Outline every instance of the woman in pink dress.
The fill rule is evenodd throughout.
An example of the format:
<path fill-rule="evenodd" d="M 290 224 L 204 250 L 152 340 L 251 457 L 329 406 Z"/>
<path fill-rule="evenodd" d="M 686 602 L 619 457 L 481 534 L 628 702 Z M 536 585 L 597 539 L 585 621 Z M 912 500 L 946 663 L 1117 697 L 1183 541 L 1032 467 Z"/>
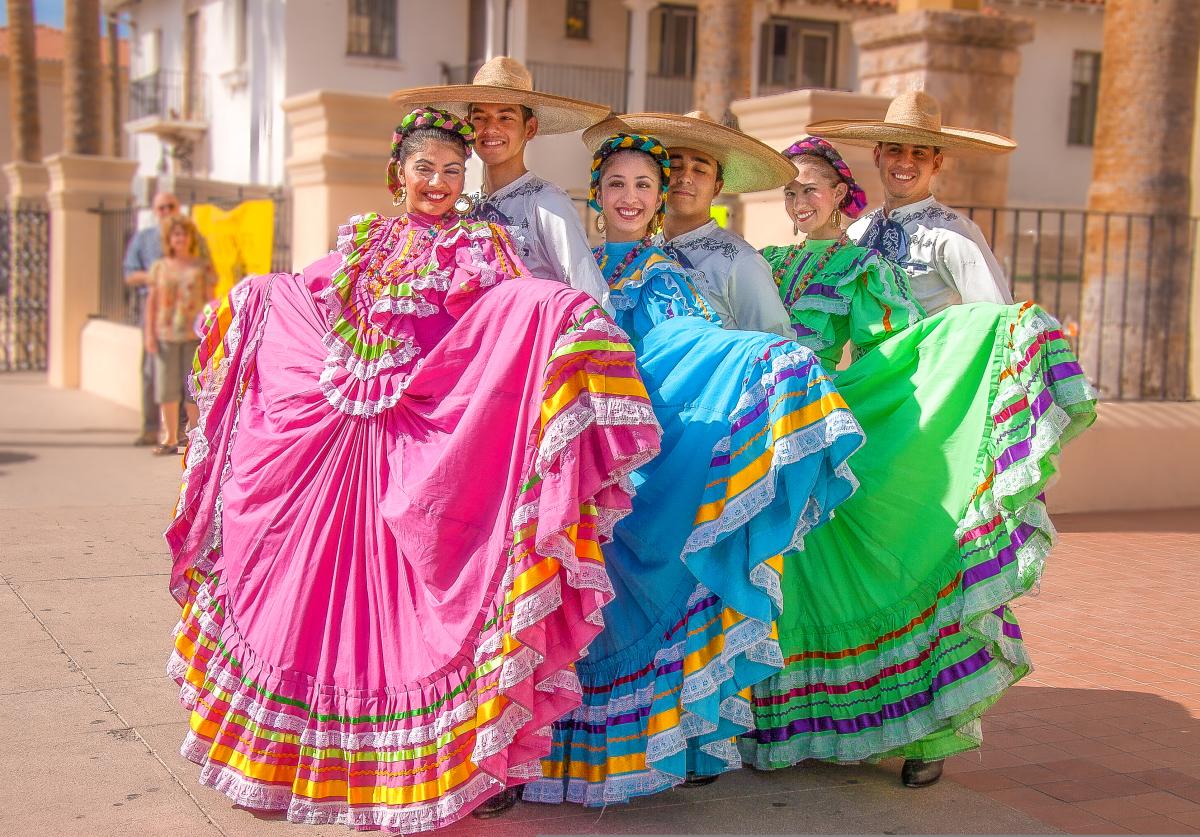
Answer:
<path fill-rule="evenodd" d="M 473 135 L 470 126 L 443 112 L 423 109 L 406 116 L 394 139 L 388 175 L 399 217 L 359 216 L 340 230 L 336 250 L 299 273 L 255 277 L 238 285 L 216 315 L 196 357 L 200 429 L 192 437 L 179 504 L 167 535 L 175 560 L 171 589 L 183 608 L 170 667 L 191 721 L 181 752 L 201 766 L 200 779 L 245 807 L 286 813 L 292 821 L 420 831 L 453 823 L 489 797 L 540 775 L 539 760 L 550 752 L 549 725 L 581 702 L 574 664 L 603 625 L 601 610 L 613 595 L 600 546 L 630 507 L 629 472 L 656 455 L 660 433 L 626 337 L 588 296 L 559 283 L 529 278 L 500 227 L 462 220 L 455 211 Z"/>

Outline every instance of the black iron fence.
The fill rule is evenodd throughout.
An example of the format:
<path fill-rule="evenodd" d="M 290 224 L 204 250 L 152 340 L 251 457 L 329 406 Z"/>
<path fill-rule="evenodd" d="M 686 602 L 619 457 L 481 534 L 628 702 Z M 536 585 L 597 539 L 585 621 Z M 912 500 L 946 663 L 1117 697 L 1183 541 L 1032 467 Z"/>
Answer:
<path fill-rule="evenodd" d="M 129 104 L 129 120 L 135 120 L 150 117 L 177 120 L 203 120 L 207 114 L 207 103 L 205 93 L 205 76 L 201 74 L 191 74 L 180 71 L 162 69 L 130 81 Z"/>
<path fill-rule="evenodd" d="M 91 210 L 99 215 L 101 240 L 100 251 L 100 302 L 98 314 L 100 318 L 130 325 L 141 325 L 144 292 L 125 283 L 124 257 L 130 241 L 138 230 L 138 209 L 131 204 L 102 205 Z M 262 188 L 231 186 L 227 184 L 214 184 L 210 190 L 201 185 L 176 191 L 176 196 L 185 207 L 201 204 L 213 204 L 224 209 L 231 209 L 246 200 L 267 198 L 274 202 L 271 271 L 293 270 L 291 239 L 291 194 L 283 189 L 266 190 Z"/>
<path fill-rule="evenodd" d="M 49 213 L 43 204 L 32 202 L 18 205 L 11 209 L 0 209 L 0 371 L 45 370 L 47 361 L 49 294 L 49 246 L 50 238 Z"/>
<path fill-rule="evenodd" d="M 1106 400 L 1186 400 L 1197 396 L 1190 388 L 1190 315 L 1193 305 L 1193 290 L 1200 272 L 1200 217 L 1029 208 L 960 207 L 982 229 L 1009 278 L 1015 299 L 1032 299 L 1057 316 L 1077 349 L 1088 376 Z"/>
<path fill-rule="evenodd" d="M 138 210 L 132 204 L 109 206 L 102 205 L 94 210 L 98 215 L 100 223 L 100 250 L 99 257 L 100 287 L 98 316 L 103 319 L 130 325 L 140 325 L 144 295 L 141 288 L 127 286 L 124 280 L 124 257 L 130 240 L 137 231 Z"/>

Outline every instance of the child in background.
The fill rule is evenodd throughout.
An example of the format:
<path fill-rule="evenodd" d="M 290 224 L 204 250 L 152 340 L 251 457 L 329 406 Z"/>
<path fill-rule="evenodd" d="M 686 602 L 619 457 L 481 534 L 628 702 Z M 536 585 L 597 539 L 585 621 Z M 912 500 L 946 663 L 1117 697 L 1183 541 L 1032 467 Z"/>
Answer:
<path fill-rule="evenodd" d="M 196 424 L 199 411 L 184 385 L 198 344 L 193 324 L 215 292 L 216 275 L 208 261 L 200 256 L 199 234 L 191 220 L 184 215 L 172 215 L 161 224 L 164 257 L 151 266 L 145 318 L 145 348 L 155 359 L 155 396 L 160 412 L 160 443 L 153 451 L 157 456 L 180 453 L 181 443 L 178 433 L 180 400 L 185 404 L 189 432 Z"/>

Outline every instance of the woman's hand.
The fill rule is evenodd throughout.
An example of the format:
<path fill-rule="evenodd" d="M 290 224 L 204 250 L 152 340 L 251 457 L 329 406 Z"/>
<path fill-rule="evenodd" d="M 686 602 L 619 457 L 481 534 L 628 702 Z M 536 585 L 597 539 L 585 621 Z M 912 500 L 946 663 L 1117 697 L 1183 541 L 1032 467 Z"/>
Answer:
<path fill-rule="evenodd" d="M 152 355 L 156 355 L 158 352 L 158 342 L 154 334 L 149 333 L 145 335 L 144 342 L 144 347 L 147 354 Z"/>

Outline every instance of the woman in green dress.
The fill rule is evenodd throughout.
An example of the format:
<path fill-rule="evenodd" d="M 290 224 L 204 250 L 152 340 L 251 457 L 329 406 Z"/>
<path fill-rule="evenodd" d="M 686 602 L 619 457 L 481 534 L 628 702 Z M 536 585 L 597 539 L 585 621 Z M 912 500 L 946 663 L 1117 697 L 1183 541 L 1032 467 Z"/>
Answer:
<path fill-rule="evenodd" d="M 851 459 L 860 487 L 831 520 L 784 558 L 784 606 L 777 628 L 786 666 L 753 689 L 754 731 L 740 739 L 744 760 L 758 769 L 783 768 L 808 758 L 844 762 L 904 756 L 904 784 L 926 786 L 940 778 L 943 758 L 981 745 L 981 714 L 1031 668 L 1010 603 L 1037 584 L 1055 536 L 1043 499 L 1062 445 L 1094 421 L 1095 398 L 1057 321 L 1033 303 L 1008 306 L 985 303 L 953 306 L 927 318 L 912 295 L 904 272 L 874 251 L 852 244 L 842 229 L 840 215 L 860 212 L 866 200 L 839 154 L 825 141 L 809 137 L 788 149 L 800 173 L 785 190 L 786 207 L 805 243 L 764 249 L 801 344 L 814 349 L 827 369 L 836 368 L 848 343 L 853 345 L 850 365 L 834 374 L 836 385 L 866 432 L 866 443 Z"/>

